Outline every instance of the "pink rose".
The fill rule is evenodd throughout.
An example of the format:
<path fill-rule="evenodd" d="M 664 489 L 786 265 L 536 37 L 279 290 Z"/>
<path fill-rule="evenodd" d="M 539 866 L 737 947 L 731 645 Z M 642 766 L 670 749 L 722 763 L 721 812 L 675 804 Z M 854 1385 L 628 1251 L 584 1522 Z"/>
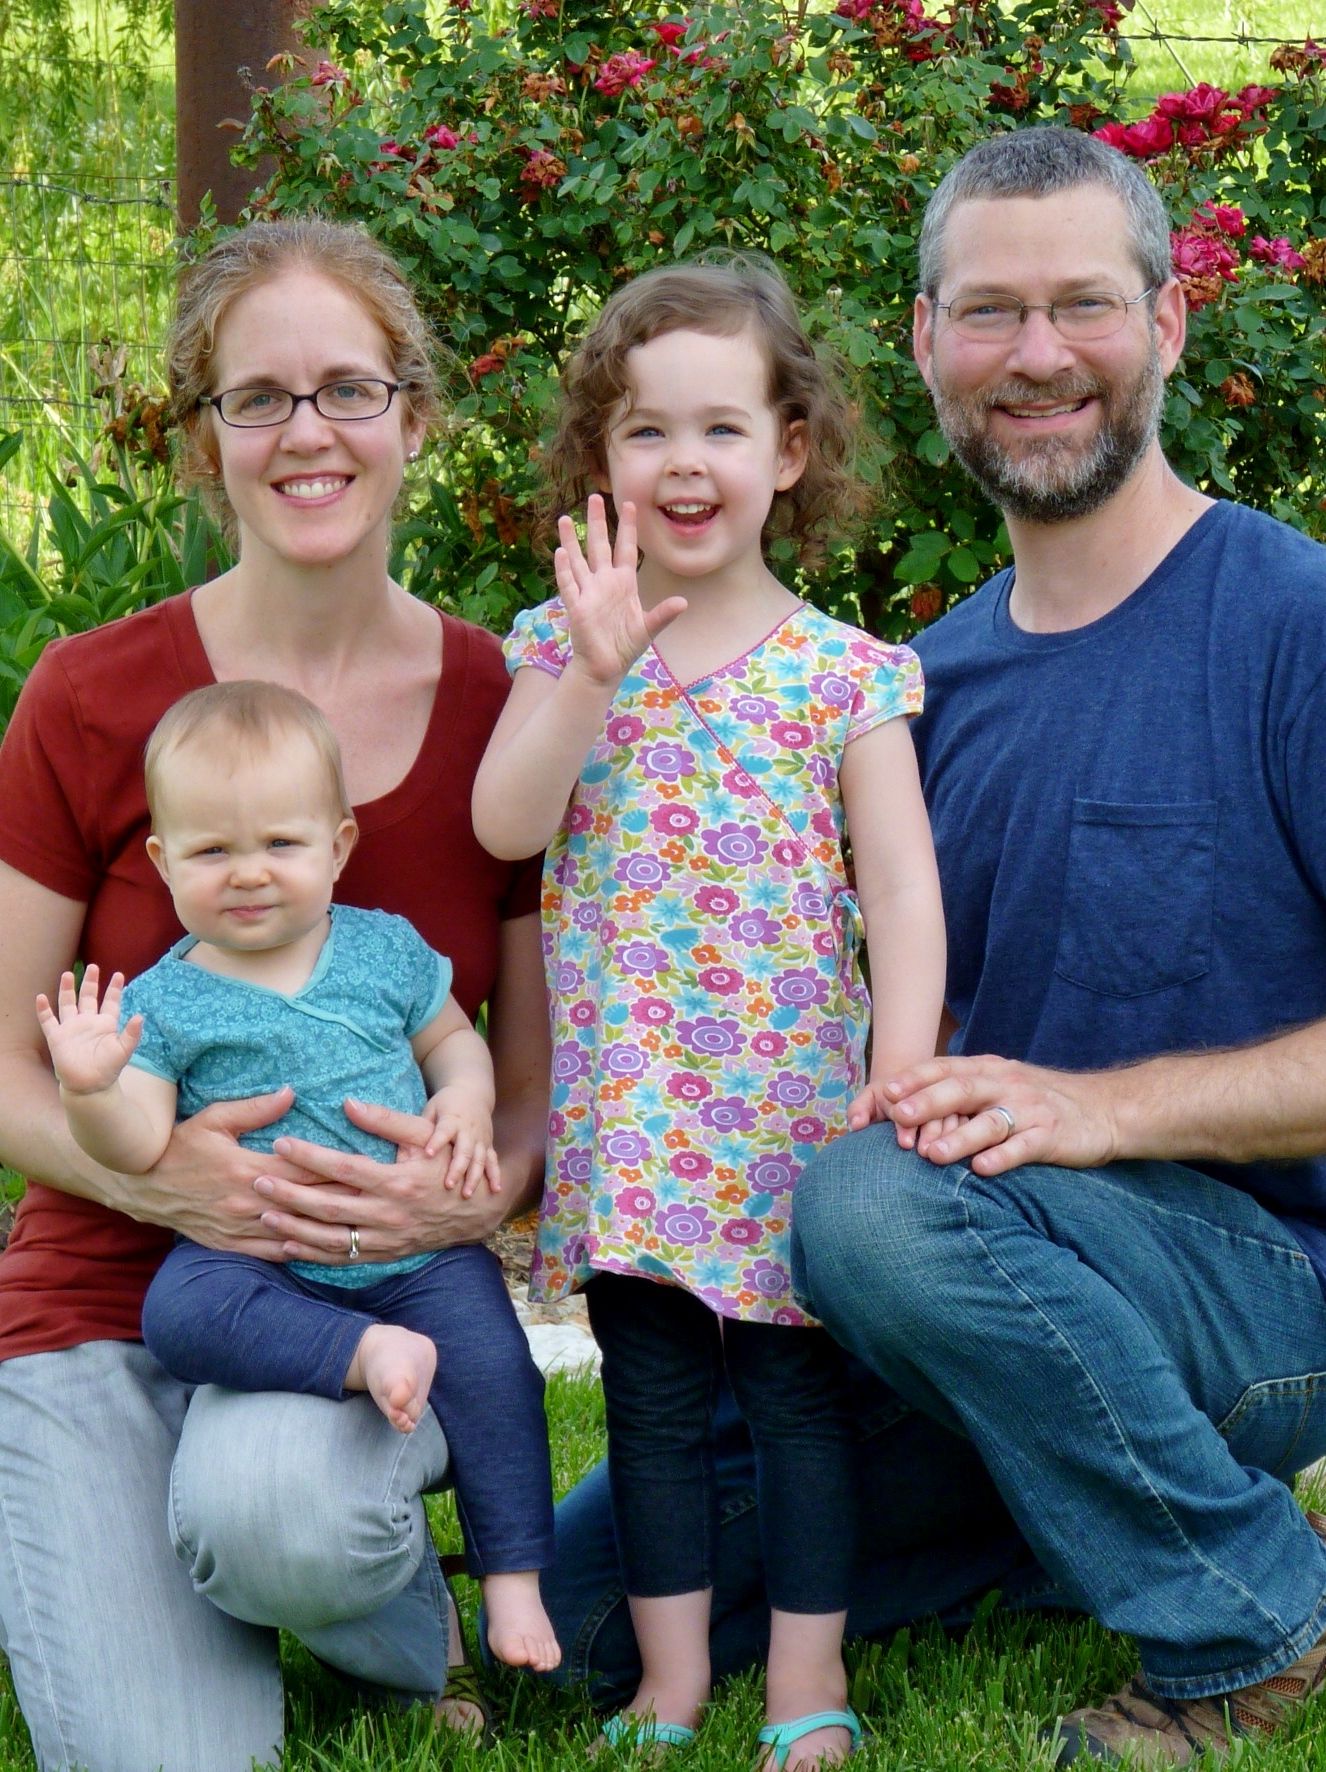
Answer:
<path fill-rule="evenodd" d="M 627 51 L 610 56 L 602 65 L 600 72 L 593 84 L 596 90 L 610 97 L 619 96 L 626 88 L 639 86 L 644 76 L 657 65 L 654 59 L 642 56 L 635 52 Z"/>
<path fill-rule="evenodd" d="M 1193 213 L 1193 221 L 1199 225 L 1212 224 L 1222 233 L 1233 236 L 1243 235 L 1247 225 L 1246 218 L 1242 210 L 1235 206 L 1216 204 L 1209 200 L 1199 206 Z"/>
<path fill-rule="evenodd" d="M 1168 151 L 1174 144 L 1174 128 L 1169 118 L 1157 113 L 1143 121 L 1129 126 L 1125 129 L 1122 144 L 1123 151 L 1131 157 L 1142 159 L 1155 157 Z"/>
<path fill-rule="evenodd" d="M 1306 262 L 1302 254 L 1295 250 L 1287 237 L 1281 236 L 1270 239 L 1258 235 L 1253 237 L 1249 245 L 1249 256 L 1259 262 L 1286 270 L 1300 269 Z"/>

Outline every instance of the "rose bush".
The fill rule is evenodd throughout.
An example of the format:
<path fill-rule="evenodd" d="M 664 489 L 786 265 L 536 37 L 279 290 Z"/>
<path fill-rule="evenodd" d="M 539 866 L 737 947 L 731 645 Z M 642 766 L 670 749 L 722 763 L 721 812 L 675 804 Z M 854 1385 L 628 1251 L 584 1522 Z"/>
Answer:
<path fill-rule="evenodd" d="M 627 0 L 526 0 L 483 8 L 474 0 L 427 9 L 421 0 L 331 0 L 308 19 L 308 71 L 270 91 L 258 88 L 242 154 L 275 156 L 275 172 L 253 202 L 261 214 L 316 207 L 364 221 L 406 261 L 457 364 L 456 426 L 402 535 L 415 585 L 433 583 L 458 610 L 501 630 L 520 605 L 546 596 L 550 578 L 534 534 L 538 447 L 552 411 L 558 362 L 620 281 L 671 257 L 713 247 L 759 248 L 777 258 L 819 335 L 850 366 L 882 494 L 867 540 L 837 552 L 806 588 L 815 600 L 888 636 L 910 631 L 980 580 L 1002 555 L 1001 525 L 951 462 L 908 348 L 916 239 L 925 198 L 954 159 L 991 130 L 1052 121 L 1090 130 L 1146 164 L 1174 213 L 1175 260 L 1192 312 L 1189 348 L 1169 391 L 1164 442 L 1178 469 L 1209 492 L 1233 494 L 1326 535 L 1326 365 L 1322 298 L 1326 277 L 1326 49 L 1288 44 L 1272 58 L 1279 84 L 1228 93 L 1209 85 L 1163 96 L 1145 117 L 1129 100 L 1130 55 L 1118 34 L 1129 0 L 841 0 L 840 5 L 696 4 L 684 12 Z"/>

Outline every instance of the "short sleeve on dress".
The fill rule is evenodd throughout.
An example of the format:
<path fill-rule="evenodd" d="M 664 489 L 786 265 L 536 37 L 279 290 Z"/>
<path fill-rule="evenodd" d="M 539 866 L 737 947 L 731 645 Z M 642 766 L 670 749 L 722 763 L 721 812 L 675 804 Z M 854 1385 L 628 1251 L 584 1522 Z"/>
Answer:
<path fill-rule="evenodd" d="M 561 675 L 570 659 L 571 651 L 564 609 L 559 599 L 553 599 L 533 609 L 520 612 L 510 634 L 502 645 L 507 667 L 513 675 L 519 668 L 533 667 L 555 677 Z"/>
<path fill-rule="evenodd" d="M 862 634 L 851 642 L 847 661 L 854 688 L 846 742 L 851 742 L 885 721 L 902 716 L 913 716 L 921 713 L 924 699 L 924 679 L 920 660 L 912 649 L 904 645 L 888 645 Z"/>

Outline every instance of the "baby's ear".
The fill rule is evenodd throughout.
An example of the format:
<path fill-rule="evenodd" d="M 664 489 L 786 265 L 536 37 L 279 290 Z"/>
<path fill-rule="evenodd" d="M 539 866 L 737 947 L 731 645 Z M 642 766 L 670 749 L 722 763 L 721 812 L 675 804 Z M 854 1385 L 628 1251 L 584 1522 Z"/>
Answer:
<path fill-rule="evenodd" d="M 164 847 L 160 838 L 153 832 L 146 840 L 145 846 L 148 856 L 165 884 L 169 887 L 170 882 Z"/>
<path fill-rule="evenodd" d="M 350 856 L 359 834 L 357 824 L 353 818 L 346 818 L 341 821 L 334 835 L 333 850 L 334 878 L 338 878 Z"/>

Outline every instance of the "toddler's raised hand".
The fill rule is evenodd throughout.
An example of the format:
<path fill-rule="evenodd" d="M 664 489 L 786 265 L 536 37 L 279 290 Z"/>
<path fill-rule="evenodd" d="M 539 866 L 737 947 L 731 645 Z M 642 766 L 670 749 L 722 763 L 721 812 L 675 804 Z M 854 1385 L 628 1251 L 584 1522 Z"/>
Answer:
<path fill-rule="evenodd" d="M 564 515 L 558 522 L 559 545 L 554 561 L 557 588 L 565 609 L 574 657 L 580 668 L 594 683 L 615 687 L 659 633 L 687 608 L 686 599 L 673 596 L 647 611 L 640 602 L 637 581 L 636 511 L 633 502 L 622 502 L 615 544 L 610 541 L 604 499 L 597 493 L 588 499 L 584 550 L 570 518 Z"/>
<path fill-rule="evenodd" d="M 139 1043 L 144 1019 L 139 1015 L 132 1016 L 121 1031 L 118 1018 L 125 977 L 118 971 L 112 975 L 102 1001 L 98 1003 L 99 975 L 96 964 L 86 967 L 80 987 L 76 987 L 73 972 L 62 973 L 55 1009 L 44 993 L 36 997 L 36 1013 L 49 1048 L 58 1082 L 70 1094 L 95 1094 L 114 1085 Z"/>

